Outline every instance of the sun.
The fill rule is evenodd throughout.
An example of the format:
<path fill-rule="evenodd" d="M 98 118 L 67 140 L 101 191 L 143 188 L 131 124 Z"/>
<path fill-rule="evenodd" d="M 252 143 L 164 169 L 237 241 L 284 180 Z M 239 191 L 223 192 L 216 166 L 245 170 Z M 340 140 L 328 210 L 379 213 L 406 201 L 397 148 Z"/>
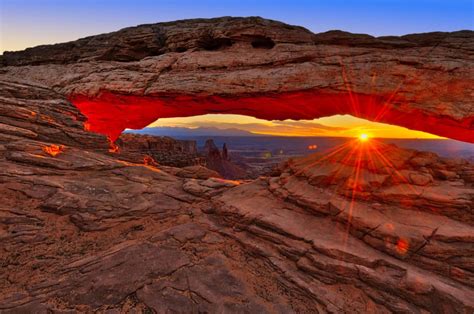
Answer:
<path fill-rule="evenodd" d="M 362 141 L 367 141 L 369 138 L 368 134 L 364 133 L 361 133 L 359 136 L 359 140 Z"/>

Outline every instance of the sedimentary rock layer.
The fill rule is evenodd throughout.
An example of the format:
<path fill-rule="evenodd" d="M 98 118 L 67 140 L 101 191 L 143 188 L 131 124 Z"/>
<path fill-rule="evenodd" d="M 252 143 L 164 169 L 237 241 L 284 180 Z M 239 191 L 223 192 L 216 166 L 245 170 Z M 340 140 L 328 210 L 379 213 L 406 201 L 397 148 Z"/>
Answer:
<path fill-rule="evenodd" d="M 146 163 L 152 165 L 160 164 L 166 166 L 183 167 L 204 164 L 204 158 L 199 157 L 196 142 L 189 140 L 178 140 L 168 137 L 163 137 L 126 133 L 121 135 L 115 143 L 117 152 L 116 156 L 120 159 L 137 163 Z"/>

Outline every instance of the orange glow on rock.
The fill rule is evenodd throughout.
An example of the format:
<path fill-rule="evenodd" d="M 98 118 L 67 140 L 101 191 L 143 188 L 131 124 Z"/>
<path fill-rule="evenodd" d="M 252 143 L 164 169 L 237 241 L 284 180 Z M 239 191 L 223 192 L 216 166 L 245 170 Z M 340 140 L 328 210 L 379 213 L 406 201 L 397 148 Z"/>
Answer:
<path fill-rule="evenodd" d="M 394 225 L 391 223 L 387 223 L 386 225 L 387 229 L 391 230 L 389 231 L 394 231 Z"/>
<path fill-rule="evenodd" d="M 119 151 L 119 146 L 118 146 L 114 143 L 113 142 L 109 142 L 109 152 L 114 153 L 120 152 Z"/>
<path fill-rule="evenodd" d="M 64 145 L 58 145 L 52 144 L 48 146 L 45 146 L 42 148 L 44 152 L 50 155 L 50 156 L 54 157 L 61 153 L 64 149 Z"/>
<path fill-rule="evenodd" d="M 158 165 L 157 163 L 151 156 L 147 155 L 146 155 L 143 160 L 143 163 L 146 165 L 154 166 Z"/>
<path fill-rule="evenodd" d="M 316 150 L 318 146 L 316 145 L 309 145 L 308 148 L 310 150 Z"/>
<path fill-rule="evenodd" d="M 406 240 L 402 238 L 401 237 L 398 241 L 396 246 L 397 252 L 403 255 L 407 253 L 409 248 L 409 242 Z"/>
<path fill-rule="evenodd" d="M 347 114 L 373 121 L 393 124 L 415 130 L 423 131 L 467 142 L 474 142 L 474 132 L 471 127 L 474 123 L 474 116 L 470 116 L 463 119 L 457 120 L 440 115 L 429 115 L 417 109 L 413 109 L 405 111 L 399 110 L 403 106 L 390 106 L 391 101 L 403 104 L 405 100 L 396 95 L 369 95 L 353 93 L 331 93 L 314 90 L 268 94 L 242 95 L 231 97 L 215 95 L 185 95 L 179 94 L 129 95 L 114 93 L 104 90 L 93 96 L 77 94 L 69 95 L 69 100 L 87 117 L 91 131 L 107 135 L 114 142 L 126 128 L 135 129 L 142 129 L 160 118 L 187 117 L 215 113 L 238 114 L 252 116 L 256 118 L 269 120 L 304 119 L 312 119 L 340 114 Z"/>

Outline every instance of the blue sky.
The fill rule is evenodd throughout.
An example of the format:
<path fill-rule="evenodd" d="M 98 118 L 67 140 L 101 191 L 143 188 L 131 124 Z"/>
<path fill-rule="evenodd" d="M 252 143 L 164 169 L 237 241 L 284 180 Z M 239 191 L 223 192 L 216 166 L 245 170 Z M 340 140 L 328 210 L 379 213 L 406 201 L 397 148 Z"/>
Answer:
<path fill-rule="evenodd" d="M 47 44 L 67 41 L 90 35 L 117 30 L 121 28 L 140 24 L 198 17 L 237 16 L 260 16 L 306 27 L 314 32 L 319 32 L 335 29 L 340 29 L 357 33 L 368 33 L 374 35 L 396 35 L 432 31 L 449 31 L 474 28 L 474 0 L 352 0 L 278 1 L 252 1 L 246 0 L 232 1 L 216 0 L 196 1 L 155 1 L 145 0 L 123 1 L 99 0 L 0 0 L 0 51 L 11 50 L 18 50 L 41 44 Z"/>

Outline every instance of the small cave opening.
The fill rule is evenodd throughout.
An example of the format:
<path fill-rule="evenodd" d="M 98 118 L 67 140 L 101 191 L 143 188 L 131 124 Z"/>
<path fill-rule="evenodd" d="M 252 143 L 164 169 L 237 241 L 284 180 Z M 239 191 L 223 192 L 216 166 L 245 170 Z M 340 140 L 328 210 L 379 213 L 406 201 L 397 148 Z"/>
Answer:
<path fill-rule="evenodd" d="M 188 49 L 184 47 L 178 47 L 173 50 L 176 52 L 182 53 L 187 51 Z"/>
<path fill-rule="evenodd" d="M 198 47 L 204 49 L 204 50 L 213 51 L 232 46 L 233 45 L 233 41 L 229 38 L 225 37 L 215 37 L 213 34 L 209 33 L 205 33 L 198 39 L 197 43 Z"/>
<path fill-rule="evenodd" d="M 275 43 L 271 38 L 263 36 L 256 36 L 251 42 L 252 47 L 255 48 L 268 49 L 272 49 L 275 45 Z"/>

